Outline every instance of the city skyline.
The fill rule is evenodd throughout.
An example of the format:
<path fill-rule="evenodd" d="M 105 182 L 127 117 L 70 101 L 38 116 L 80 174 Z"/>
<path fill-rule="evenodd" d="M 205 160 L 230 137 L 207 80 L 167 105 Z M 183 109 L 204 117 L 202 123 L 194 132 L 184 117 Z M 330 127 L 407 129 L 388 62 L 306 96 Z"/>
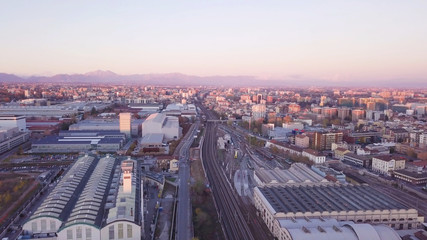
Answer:
<path fill-rule="evenodd" d="M 29 2 L 23 6 L 16 2 L 3 3 L 0 18 L 0 27 L 4 33 L 0 43 L 3 57 L 0 61 L 0 72 L 24 76 L 86 73 L 97 69 L 110 70 L 120 75 L 139 74 L 150 74 L 179 73 L 204 77 L 211 76 L 253 76 L 260 81 L 293 82 L 320 82 L 331 85 L 347 85 L 355 81 L 359 83 L 385 83 L 391 80 L 404 86 L 410 81 L 414 86 L 426 82 L 427 43 L 426 16 L 427 2 L 415 1 L 408 4 L 398 1 L 379 2 L 331 1 L 319 3 L 313 1 L 297 2 L 271 2 L 267 4 L 253 1 L 245 2 L 199 2 L 193 1 L 160 3 L 132 2 L 118 4 L 114 2 L 56 2 L 42 1 L 35 3 Z"/>
<path fill-rule="evenodd" d="M 58 76 L 57 80 L 70 78 L 77 81 L 53 83 L 52 79 L 30 79 L 26 82 L 11 81 L 0 84 L 0 239 L 44 239 L 48 240 L 111 239 L 210 239 L 214 240 L 267 239 L 331 239 L 364 240 L 368 234 L 379 240 L 419 239 L 427 234 L 425 230 L 427 177 L 427 89 L 377 88 L 293 87 L 229 87 L 183 86 L 186 80 L 178 75 L 172 76 L 183 84 L 120 84 L 118 79 L 127 78 L 110 72 L 93 72 L 85 75 Z M 110 76 L 110 82 L 93 82 L 97 75 Z"/>

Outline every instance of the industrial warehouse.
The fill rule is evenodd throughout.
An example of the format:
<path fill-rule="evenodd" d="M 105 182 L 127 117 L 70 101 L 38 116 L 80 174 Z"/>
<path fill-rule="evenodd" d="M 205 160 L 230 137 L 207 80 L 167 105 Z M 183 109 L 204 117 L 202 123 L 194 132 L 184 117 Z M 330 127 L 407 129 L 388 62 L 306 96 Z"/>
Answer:
<path fill-rule="evenodd" d="M 78 159 L 40 206 L 23 226 L 23 234 L 29 238 L 52 238 L 60 240 L 81 239 L 140 239 L 143 233 L 142 205 L 143 207 L 142 196 L 140 170 L 138 162 L 130 159 L 120 160 L 108 155 L 100 159 L 87 155 Z"/>
<path fill-rule="evenodd" d="M 59 153 L 82 152 L 93 150 L 97 150 L 101 152 L 115 152 L 122 148 L 125 143 L 126 139 L 126 135 L 118 131 L 61 131 L 58 136 L 50 136 L 43 138 L 32 144 L 32 153 Z"/>
<path fill-rule="evenodd" d="M 341 185 L 311 186 L 307 185 L 295 186 L 284 185 L 282 186 L 256 187 L 254 190 L 254 200 L 255 206 L 268 227 L 273 234 L 280 239 L 291 239 L 293 238 L 278 237 L 286 235 L 286 227 L 279 222 L 283 219 L 296 219 L 301 218 L 316 219 L 331 218 L 340 221 L 351 221 L 355 223 L 366 223 L 387 225 L 391 228 L 396 229 L 410 229 L 415 228 L 424 221 L 424 217 L 420 217 L 417 210 L 406 207 L 369 187 L 364 185 L 357 186 L 351 185 Z"/>

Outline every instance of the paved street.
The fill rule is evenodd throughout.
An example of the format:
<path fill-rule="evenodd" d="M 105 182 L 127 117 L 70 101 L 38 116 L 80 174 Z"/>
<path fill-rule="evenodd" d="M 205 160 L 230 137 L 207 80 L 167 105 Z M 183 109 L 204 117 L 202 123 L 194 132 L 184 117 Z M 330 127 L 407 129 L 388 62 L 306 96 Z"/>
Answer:
<path fill-rule="evenodd" d="M 189 193 L 190 178 L 189 148 L 190 148 L 193 142 L 195 133 L 200 124 L 198 120 L 190 129 L 186 135 L 182 140 L 183 144 L 180 150 L 179 159 L 179 175 L 178 206 L 177 210 L 176 229 L 177 230 L 176 239 L 181 240 L 188 240 L 192 238 L 191 221 L 192 217 L 191 213 L 190 200 L 190 191 Z"/>
<path fill-rule="evenodd" d="M 145 239 L 148 240 L 152 239 L 153 230 L 154 226 L 154 221 L 157 209 L 156 208 L 156 204 L 159 199 L 158 198 L 158 193 L 159 191 L 157 187 L 153 184 L 152 185 L 147 183 L 145 183 L 144 190 L 147 194 L 145 195 L 144 206 L 144 210 L 148 212 L 144 212 L 145 220 L 144 218 Z"/>

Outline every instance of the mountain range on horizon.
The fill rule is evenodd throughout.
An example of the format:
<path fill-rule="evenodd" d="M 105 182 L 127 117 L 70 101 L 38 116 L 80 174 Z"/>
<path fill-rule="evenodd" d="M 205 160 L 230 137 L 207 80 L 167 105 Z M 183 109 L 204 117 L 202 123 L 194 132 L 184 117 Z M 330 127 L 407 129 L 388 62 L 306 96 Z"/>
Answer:
<path fill-rule="evenodd" d="M 151 74 L 140 74 L 120 75 L 108 70 L 98 70 L 81 74 L 58 74 L 51 76 L 35 76 L 23 77 L 12 74 L 4 73 L 0 73 L 0 83 L 76 83 L 111 84 L 138 84 L 161 85 L 198 86 L 228 86 L 232 87 L 239 86 L 262 87 L 297 87 L 316 86 L 323 87 L 327 86 L 344 87 L 382 87 L 427 88 L 427 79 L 417 79 L 413 80 L 401 79 L 395 79 L 376 81 L 331 81 L 315 79 L 309 79 L 301 77 L 290 77 L 286 79 L 263 79 L 253 76 L 246 76 L 242 75 L 232 76 L 198 76 L 179 73 Z"/>

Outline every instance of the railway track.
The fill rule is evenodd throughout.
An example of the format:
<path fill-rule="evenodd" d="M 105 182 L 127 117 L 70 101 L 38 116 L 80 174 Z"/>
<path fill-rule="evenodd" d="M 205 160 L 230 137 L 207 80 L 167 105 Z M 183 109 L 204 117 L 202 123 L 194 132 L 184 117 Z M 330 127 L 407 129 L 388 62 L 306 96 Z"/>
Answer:
<path fill-rule="evenodd" d="M 228 180 L 224 169 L 222 169 L 221 164 L 218 160 L 217 155 L 216 131 L 217 123 L 209 122 L 205 122 L 205 133 L 204 142 L 202 148 L 202 157 L 203 163 L 209 183 L 211 187 L 214 200 L 223 230 L 226 239 L 232 240 L 236 239 L 241 240 L 246 240 L 257 239 L 268 240 L 274 238 L 265 224 L 257 214 L 254 204 L 245 204 L 242 199 L 237 193 L 232 185 Z M 208 111 L 201 105 L 199 105 L 200 109 L 204 112 L 208 119 L 215 119 L 217 118 L 212 112 Z M 239 144 L 239 145 L 243 149 L 245 144 Z"/>
<path fill-rule="evenodd" d="M 220 220 L 224 228 L 227 239 L 249 239 L 247 240 L 255 239 L 248 226 L 242 212 L 231 185 L 227 180 L 227 178 L 217 162 L 216 153 L 216 144 L 215 129 L 213 123 L 207 123 L 207 129 L 203 146 L 203 159 L 205 168 L 218 210 Z"/>

